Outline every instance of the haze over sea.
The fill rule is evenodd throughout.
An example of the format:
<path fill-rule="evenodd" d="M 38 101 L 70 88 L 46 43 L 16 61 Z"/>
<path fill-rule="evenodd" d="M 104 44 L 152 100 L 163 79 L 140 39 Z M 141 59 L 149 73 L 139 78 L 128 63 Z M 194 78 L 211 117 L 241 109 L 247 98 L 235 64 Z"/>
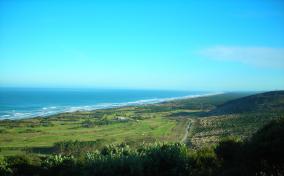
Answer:
<path fill-rule="evenodd" d="M 123 106 L 155 103 L 175 99 L 198 96 L 207 95 L 211 92 L 183 91 L 170 91 L 148 90 L 134 90 L 112 89 L 70 89 L 48 88 L 0 88 L 0 119 L 17 119 L 41 116 L 46 116 L 63 112 L 71 112 L 83 110 L 91 110 Z"/>

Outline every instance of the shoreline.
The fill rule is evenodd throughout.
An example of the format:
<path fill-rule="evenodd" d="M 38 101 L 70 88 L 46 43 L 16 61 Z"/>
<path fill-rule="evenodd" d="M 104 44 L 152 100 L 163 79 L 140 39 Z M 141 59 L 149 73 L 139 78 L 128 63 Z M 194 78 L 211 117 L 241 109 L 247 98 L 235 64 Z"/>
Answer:
<path fill-rule="evenodd" d="M 22 117 L 1 118 L 0 117 L 0 121 L 9 120 L 21 120 L 37 118 L 47 118 L 51 116 L 66 113 L 84 112 L 88 112 L 97 110 L 110 109 L 117 108 L 130 107 L 148 105 L 152 105 L 157 104 L 174 101 L 181 100 L 203 97 L 218 95 L 226 93 L 224 92 L 219 92 L 215 93 L 211 93 L 203 94 L 191 95 L 179 97 L 163 98 L 147 99 L 128 102 L 116 103 L 102 103 L 95 105 L 80 106 L 76 106 L 60 107 L 60 109 L 56 111 L 55 109 L 59 107 L 51 106 L 42 108 L 44 112 L 38 112 L 38 114 L 26 113 L 18 113 L 19 115 L 24 114 Z"/>

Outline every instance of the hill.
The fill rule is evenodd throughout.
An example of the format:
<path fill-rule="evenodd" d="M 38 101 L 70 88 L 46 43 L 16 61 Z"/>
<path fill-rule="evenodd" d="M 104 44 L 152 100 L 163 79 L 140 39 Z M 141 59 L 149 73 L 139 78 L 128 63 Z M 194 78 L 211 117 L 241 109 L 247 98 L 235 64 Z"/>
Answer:
<path fill-rule="evenodd" d="M 267 92 L 253 95 L 232 100 L 218 106 L 214 109 L 209 112 L 209 114 L 214 115 L 234 114 L 241 113 L 254 113 L 252 112 L 263 113 L 270 112 L 279 113 L 284 112 L 284 91 L 270 91 L 272 92 Z"/>
<path fill-rule="evenodd" d="M 284 91 L 272 91 L 274 92 L 269 92 L 250 95 L 229 100 L 220 104 L 215 104 L 215 108 L 203 113 L 199 113 L 199 116 L 195 118 L 192 118 L 192 125 L 190 134 L 188 137 L 188 141 L 191 147 L 201 147 L 210 145 L 218 143 L 218 141 L 222 140 L 223 138 L 232 137 L 243 140 L 249 137 L 260 128 L 272 120 L 278 120 L 284 118 Z"/>

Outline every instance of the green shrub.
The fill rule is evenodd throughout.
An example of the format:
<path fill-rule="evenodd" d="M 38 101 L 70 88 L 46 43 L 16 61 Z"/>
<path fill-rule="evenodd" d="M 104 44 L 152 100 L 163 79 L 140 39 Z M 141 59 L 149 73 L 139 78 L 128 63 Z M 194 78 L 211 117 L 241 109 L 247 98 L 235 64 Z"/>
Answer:
<path fill-rule="evenodd" d="M 188 154 L 190 155 L 188 159 L 189 170 L 191 174 L 192 175 L 203 176 L 218 175 L 217 172 L 217 171 L 220 166 L 220 164 L 212 148 L 204 148 L 197 150 L 193 150 Z"/>
<path fill-rule="evenodd" d="M 90 128 L 94 127 L 96 123 L 90 120 L 85 120 L 81 123 L 82 125 L 82 127 L 86 128 Z"/>
<path fill-rule="evenodd" d="M 69 155 L 79 155 L 82 153 L 86 153 L 86 152 L 95 150 L 96 147 L 99 146 L 101 141 L 75 141 L 69 140 L 71 141 L 66 141 L 58 142 L 53 145 L 53 149 L 55 153 Z"/>
<path fill-rule="evenodd" d="M 245 150 L 243 155 L 247 157 L 246 158 L 247 164 L 253 172 L 260 173 L 264 173 L 268 175 L 284 175 L 284 120 L 283 118 L 282 120 L 274 121 L 266 125 L 255 133 L 249 141 L 245 144 L 244 149 Z"/>
<path fill-rule="evenodd" d="M 38 156 L 34 155 L 18 155 L 14 156 L 11 156 L 7 157 L 7 161 L 8 165 L 11 169 L 13 173 L 13 175 L 39 175 L 41 172 L 42 171 L 40 166 L 41 162 L 41 160 Z"/>
<path fill-rule="evenodd" d="M 5 158 L 4 157 L 0 157 L 0 175 L 3 176 L 7 176 L 12 175 L 12 171 L 8 166 L 8 164 Z"/>

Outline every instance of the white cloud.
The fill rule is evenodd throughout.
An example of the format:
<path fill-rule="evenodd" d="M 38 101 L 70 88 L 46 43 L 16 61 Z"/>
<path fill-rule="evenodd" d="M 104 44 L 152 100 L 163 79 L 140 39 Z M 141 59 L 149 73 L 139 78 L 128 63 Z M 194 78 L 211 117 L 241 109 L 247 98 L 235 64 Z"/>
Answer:
<path fill-rule="evenodd" d="M 251 65 L 256 66 L 264 67 L 279 68 L 284 68 L 284 48 L 280 48 L 260 47 L 242 47 L 220 46 L 214 46 L 216 47 L 212 47 L 204 49 L 200 51 L 200 54 L 209 58 L 214 59 L 228 61 L 233 61 Z"/>

